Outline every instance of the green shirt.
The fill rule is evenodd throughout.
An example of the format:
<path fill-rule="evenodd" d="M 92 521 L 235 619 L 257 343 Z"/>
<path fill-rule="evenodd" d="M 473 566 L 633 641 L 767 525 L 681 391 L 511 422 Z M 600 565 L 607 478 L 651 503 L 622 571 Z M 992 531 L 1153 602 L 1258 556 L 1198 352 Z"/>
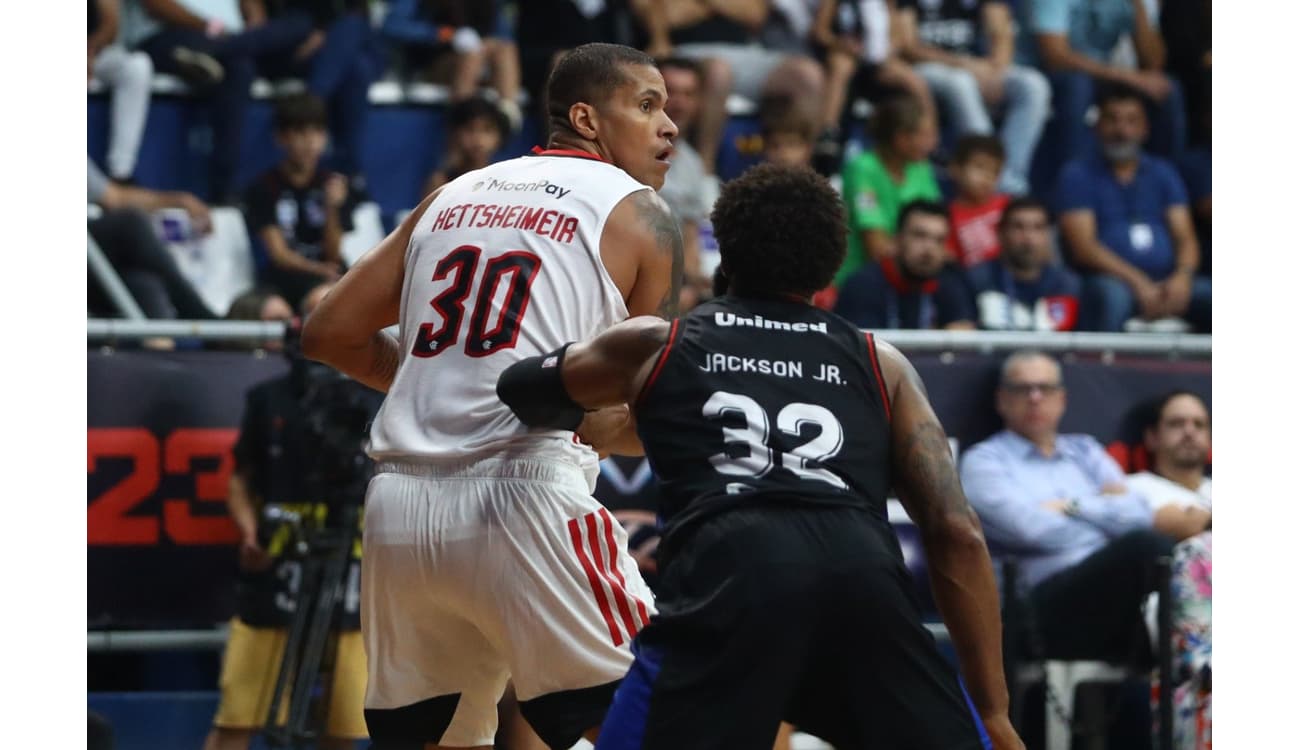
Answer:
<path fill-rule="evenodd" d="M 893 234 L 896 228 L 897 217 L 903 205 L 915 199 L 941 200 L 941 193 L 930 163 L 924 160 L 910 163 L 905 166 L 902 183 L 896 183 L 875 152 L 864 152 L 847 163 L 843 169 L 843 192 L 846 203 L 849 228 L 848 246 L 845 260 L 833 281 L 837 287 L 854 271 L 863 265 L 867 257 L 860 235 L 865 230 L 874 229 Z"/>

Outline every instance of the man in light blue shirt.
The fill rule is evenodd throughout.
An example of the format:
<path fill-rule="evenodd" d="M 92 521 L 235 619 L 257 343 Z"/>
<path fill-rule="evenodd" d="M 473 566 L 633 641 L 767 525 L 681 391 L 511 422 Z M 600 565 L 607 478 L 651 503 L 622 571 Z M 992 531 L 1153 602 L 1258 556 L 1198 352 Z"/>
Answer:
<path fill-rule="evenodd" d="M 1154 126 L 1151 147 L 1155 152 L 1175 160 L 1181 157 L 1186 137 L 1186 119 L 1181 88 L 1163 72 L 1167 52 L 1157 25 L 1157 3 L 1153 0 L 1030 0 L 1021 3 L 1021 40 L 1019 56 L 1023 63 L 1035 65 L 1048 73 L 1053 89 L 1052 104 L 1055 115 L 1045 135 L 1045 142 L 1059 160 L 1085 155 L 1094 146 L 1083 115 L 1093 103 L 1097 85 L 1123 85 L 1139 90 L 1148 101 Z M 1111 59 L 1123 37 L 1132 37 L 1137 64 L 1136 68 L 1113 64 Z M 1046 174 L 1041 177 L 1050 180 L 1054 175 Z"/>
<path fill-rule="evenodd" d="M 1059 363 L 1041 352 L 1023 351 L 1011 355 L 1004 364 L 997 394 L 997 408 L 1007 427 L 970 449 L 963 459 L 960 472 L 963 489 L 982 522 L 989 545 L 1017 559 L 1046 657 L 1122 660 L 1150 658 L 1140 634 L 1139 605 L 1154 588 L 1153 563 L 1172 549 L 1172 542 L 1200 531 L 1209 517 L 1155 513 L 1142 496 L 1126 489 L 1123 471 L 1095 438 L 1087 435 L 1060 435 L 1057 431 L 1067 402 Z"/>

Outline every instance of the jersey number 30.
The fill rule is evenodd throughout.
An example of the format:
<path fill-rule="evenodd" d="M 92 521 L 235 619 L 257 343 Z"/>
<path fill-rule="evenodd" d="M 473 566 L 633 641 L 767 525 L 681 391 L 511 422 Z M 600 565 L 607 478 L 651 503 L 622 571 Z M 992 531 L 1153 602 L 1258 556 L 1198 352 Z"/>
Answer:
<path fill-rule="evenodd" d="M 760 478 L 772 469 L 778 456 L 768 443 L 770 434 L 768 415 L 760 404 L 748 396 L 719 391 L 714 393 L 704 405 L 703 411 L 705 418 L 716 419 L 738 415 L 743 418 L 743 426 L 723 426 L 724 451 L 710 457 L 710 462 L 720 474 Z M 831 471 L 821 466 L 822 462 L 836 455 L 843 445 L 843 428 L 831 411 L 819 405 L 795 402 L 786 405 L 777 413 L 776 426 L 780 432 L 796 439 L 802 438 L 805 426 L 820 427 L 820 434 L 787 452 L 779 453 L 780 465 L 800 478 L 825 482 L 842 489 L 847 489 L 846 483 Z"/>
<path fill-rule="evenodd" d="M 541 260 L 534 254 L 524 251 L 510 251 L 487 261 L 470 320 L 464 350 L 470 357 L 483 357 L 515 346 L 524 314 L 528 305 L 530 287 L 541 267 Z M 439 324 L 425 323 L 420 326 L 411 354 L 418 357 L 433 357 L 455 346 L 459 339 L 465 312 L 465 303 L 478 270 L 482 249 L 472 245 L 464 245 L 455 249 L 439 262 L 432 277 L 435 282 L 451 278 L 451 284 L 429 303 L 443 318 Z M 503 285 L 505 290 L 499 314 L 492 329 L 488 330 L 489 318 L 493 310 L 493 303 Z"/>

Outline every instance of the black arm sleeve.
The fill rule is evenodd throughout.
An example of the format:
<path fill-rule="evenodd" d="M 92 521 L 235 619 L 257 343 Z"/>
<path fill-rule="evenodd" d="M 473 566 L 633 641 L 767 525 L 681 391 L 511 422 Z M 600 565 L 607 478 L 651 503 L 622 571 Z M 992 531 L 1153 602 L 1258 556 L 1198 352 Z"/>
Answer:
<path fill-rule="evenodd" d="M 497 394 L 524 424 L 533 427 L 567 430 L 577 430 L 586 411 L 569 396 L 562 381 L 561 370 L 565 353 L 569 345 L 544 355 L 527 358 L 508 367 L 500 376 L 497 385 Z"/>

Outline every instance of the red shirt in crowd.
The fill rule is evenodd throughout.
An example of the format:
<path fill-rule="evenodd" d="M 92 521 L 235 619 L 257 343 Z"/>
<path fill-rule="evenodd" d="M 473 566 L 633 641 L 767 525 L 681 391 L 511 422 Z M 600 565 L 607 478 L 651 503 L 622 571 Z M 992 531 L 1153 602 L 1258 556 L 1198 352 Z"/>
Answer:
<path fill-rule="evenodd" d="M 965 268 L 998 258 L 1001 249 L 997 234 L 997 224 L 1011 197 L 1004 194 L 995 194 L 981 204 L 967 204 L 958 199 L 951 202 L 949 208 L 951 228 L 948 238 L 948 251 Z"/>

